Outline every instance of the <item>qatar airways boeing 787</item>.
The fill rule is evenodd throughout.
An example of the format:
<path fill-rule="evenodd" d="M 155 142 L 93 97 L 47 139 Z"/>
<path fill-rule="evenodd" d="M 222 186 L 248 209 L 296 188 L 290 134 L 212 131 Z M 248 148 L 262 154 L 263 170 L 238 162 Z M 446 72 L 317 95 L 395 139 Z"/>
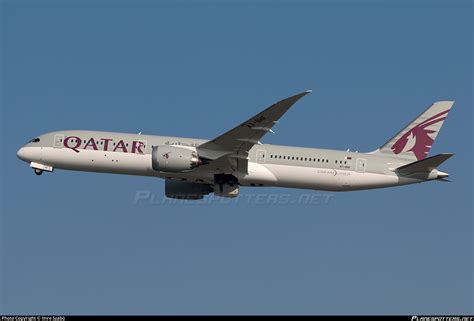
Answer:
<path fill-rule="evenodd" d="M 389 187 L 435 180 L 445 180 L 448 174 L 438 170 L 438 166 L 453 155 L 448 153 L 427 157 L 428 153 L 448 114 L 453 105 L 451 101 L 436 102 L 396 135 L 375 151 L 367 153 L 263 144 L 259 142 L 266 133 L 273 133 L 272 128 L 294 103 L 311 91 L 307 91 L 278 102 L 260 113 L 220 136 L 211 140 L 82 130 L 66 130 L 47 133 L 33 139 L 18 150 L 17 155 L 21 160 L 28 162 L 37 175 L 58 169 L 160 177 L 165 179 L 165 193 L 167 197 L 183 199 L 200 199 L 211 193 L 224 197 L 237 197 L 241 186 L 268 186 L 333 191 L 347 191 Z"/>

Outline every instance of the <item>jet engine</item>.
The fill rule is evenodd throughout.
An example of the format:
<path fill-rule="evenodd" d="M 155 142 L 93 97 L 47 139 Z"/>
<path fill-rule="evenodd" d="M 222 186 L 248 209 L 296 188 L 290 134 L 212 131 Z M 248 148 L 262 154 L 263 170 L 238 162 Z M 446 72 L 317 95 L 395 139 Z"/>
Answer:
<path fill-rule="evenodd" d="M 195 148 L 190 148 L 178 146 L 169 146 L 165 145 L 163 146 L 153 146 L 152 153 L 152 167 L 155 171 L 180 173 L 181 172 L 186 172 L 190 171 L 201 164 L 197 152 Z"/>
<path fill-rule="evenodd" d="M 165 182 L 165 195 L 169 198 L 191 200 L 198 200 L 209 194 L 213 192 L 212 186 L 205 184 L 186 182 L 171 180 L 167 179 Z"/>

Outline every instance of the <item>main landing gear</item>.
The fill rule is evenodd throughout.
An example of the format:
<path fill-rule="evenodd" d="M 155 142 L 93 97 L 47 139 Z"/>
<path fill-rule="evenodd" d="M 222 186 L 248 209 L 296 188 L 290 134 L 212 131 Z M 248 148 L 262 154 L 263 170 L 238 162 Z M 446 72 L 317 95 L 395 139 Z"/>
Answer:
<path fill-rule="evenodd" d="M 230 174 L 214 174 L 214 193 L 216 196 L 232 198 L 239 196 L 239 184 L 238 180 L 234 175 Z"/>
<path fill-rule="evenodd" d="M 44 170 L 38 169 L 34 169 L 34 173 L 39 176 L 40 175 L 42 175 L 43 171 Z"/>

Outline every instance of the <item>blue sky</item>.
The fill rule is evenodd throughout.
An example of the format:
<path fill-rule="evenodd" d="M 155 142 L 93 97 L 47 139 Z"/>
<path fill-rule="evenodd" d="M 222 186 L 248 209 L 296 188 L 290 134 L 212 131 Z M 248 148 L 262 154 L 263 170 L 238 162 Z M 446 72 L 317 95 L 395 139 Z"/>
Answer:
<path fill-rule="evenodd" d="M 317 314 L 452 314 L 473 313 L 472 84 L 472 1 L 426 1 L 402 2 L 368 1 L 306 2 L 112 1 L 2 1 L 1 8 L 2 107 L 1 270 L 0 312 L 17 314 L 192 314 L 196 313 Z M 28 166 L 16 158 L 15 151 L 29 139 L 41 133 L 63 129 L 91 129 L 206 138 L 213 138 L 278 100 L 307 89 L 314 91 L 298 103 L 275 128 L 276 134 L 264 138 L 265 143 L 367 151 L 374 150 L 437 99 L 457 101 L 430 153 L 452 152 L 457 154 L 441 168 L 451 174 L 452 183 L 433 182 L 398 188 L 337 194 L 284 189 L 243 189 L 240 200 L 229 203 L 162 203 L 163 183 L 160 179 L 62 171 L 36 177 Z M 254 195 L 278 197 L 292 201 L 257 201 Z M 145 201 L 134 202 L 138 191 L 151 195 Z M 316 194 L 320 201 L 307 202 Z"/>

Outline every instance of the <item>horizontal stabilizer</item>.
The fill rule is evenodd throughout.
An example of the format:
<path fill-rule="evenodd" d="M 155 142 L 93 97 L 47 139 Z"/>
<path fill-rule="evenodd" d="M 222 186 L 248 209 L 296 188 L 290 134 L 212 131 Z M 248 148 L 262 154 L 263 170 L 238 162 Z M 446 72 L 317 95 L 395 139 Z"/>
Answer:
<path fill-rule="evenodd" d="M 416 173 L 425 172 L 429 172 L 436 168 L 452 156 L 455 154 L 449 153 L 443 153 L 421 160 L 402 166 L 396 169 L 397 172 L 404 174 Z"/>

